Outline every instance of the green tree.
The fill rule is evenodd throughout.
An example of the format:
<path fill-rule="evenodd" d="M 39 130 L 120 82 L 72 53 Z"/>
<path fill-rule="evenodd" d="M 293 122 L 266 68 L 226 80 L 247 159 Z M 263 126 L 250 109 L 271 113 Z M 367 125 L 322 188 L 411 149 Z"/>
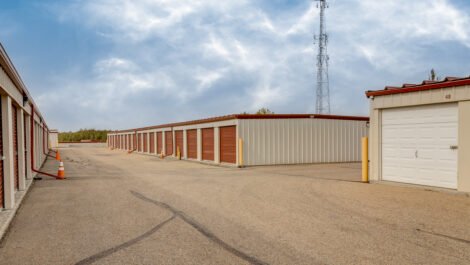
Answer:
<path fill-rule="evenodd" d="M 429 77 L 430 82 L 431 81 L 439 81 L 440 78 L 436 75 L 436 73 L 434 69 L 431 69 Z"/>
<path fill-rule="evenodd" d="M 107 134 L 111 131 L 110 130 L 106 130 L 86 129 L 80 129 L 79 131 L 73 132 L 63 132 L 59 133 L 59 142 L 71 142 L 90 141 L 105 142 L 107 138 Z"/>
<path fill-rule="evenodd" d="M 264 108 L 264 107 L 260 109 L 255 113 L 258 114 L 274 114 L 274 112 L 273 112 L 267 108 Z"/>

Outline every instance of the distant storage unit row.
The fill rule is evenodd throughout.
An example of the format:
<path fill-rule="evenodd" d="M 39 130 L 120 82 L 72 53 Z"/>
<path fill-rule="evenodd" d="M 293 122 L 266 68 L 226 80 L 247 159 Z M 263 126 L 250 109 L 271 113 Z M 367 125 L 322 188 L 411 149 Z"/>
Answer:
<path fill-rule="evenodd" d="M 0 157 L 2 157 L 0 164 L 0 212 L 4 209 L 13 209 L 16 205 L 15 196 L 16 192 L 25 190 L 36 174 L 34 170 L 40 168 L 47 157 L 49 146 L 49 129 L 28 91 L 2 45 L 0 45 L 0 131 Z"/>
<path fill-rule="evenodd" d="M 133 151 L 144 154 L 172 156 L 187 160 L 204 161 L 216 164 L 225 164 L 241 166 L 318 163 L 357 162 L 361 160 L 361 138 L 368 135 L 368 117 L 362 117 L 304 114 L 276 114 L 260 115 L 240 114 L 150 127 L 113 132 L 108 134 L 108 144 L 109 148 Z"/>
<path fill-rule="evenodd" d="M 371 112 L 370 153 L 370 179 L 377 181 L 386 181 L 407 183 L 453 189 L 470 193 L 470 77 L 462 78 L 448 77 L 443 80 L 437 81 L 425 81 L 419 84 L 405 84 L 400 87 L 387 87 L 382 90 L 366 92 L 370 100 Z"/>

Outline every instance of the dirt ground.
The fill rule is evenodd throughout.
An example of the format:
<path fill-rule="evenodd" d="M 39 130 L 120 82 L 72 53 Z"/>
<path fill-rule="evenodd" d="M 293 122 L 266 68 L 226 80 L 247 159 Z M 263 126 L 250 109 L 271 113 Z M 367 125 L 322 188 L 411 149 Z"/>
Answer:
<path fill-rule="evenodd" d="M 60 149 L 68 179 L 61 182 L 47 177 L 34 183 L 0 248 L 0 264 L 470 264 L 470 198 L 467 194 L 401 185 L 360 183 L 360 164 L 341 164 L 259 167 L 240 169 L 220 167 L 127 153 L 89 144 L 81 144 Z M 50 172 L 57 172 L 57 162 L 49 159 L 43 170 Z"/>

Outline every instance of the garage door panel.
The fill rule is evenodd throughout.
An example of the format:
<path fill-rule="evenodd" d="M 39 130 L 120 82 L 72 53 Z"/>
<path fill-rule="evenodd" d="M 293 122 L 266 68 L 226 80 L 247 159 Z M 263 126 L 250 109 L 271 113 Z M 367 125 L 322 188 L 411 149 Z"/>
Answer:
<path fill-rule="evenodd" d="M 408 144 L 409 143 L 414 143 L 415 139 L 414 134 L 415 134 L 413 129 L 402 126 L 386 126 L 388 127 L 384 127 L 382 135 L 383 137 L 383 143 L 385 144 L 391 142 L 395 144 L 395 140 L 397 139 L 401 139 L 401 144 L 406 144 L 407 142 L 403 142 L 408 140 Z"/>
<path fill-rule="evenodd" d="M 214 159 L 214 129 L 212 128 L 205 128 L 201 130 L 202 136 L 202 159 L 205 160 L 213 161 Z"/>
<path fill-rule="evenodd" d="M 458 129 L 458 113 L 457 104 L 442 104 L 436 105 L 391 109 L 383 110 L 382 115 L 382 179 L 415 184 L 452 188 L 457 188 L 457 151 L 449 149 L 451 145 L 457 145 Z"/>
<path fill-rule="evenodd" d="M 221 127 L 220 130 L 220 161 L 223 162 L 235 164 L 236 162 L 236 127 L 234 126 L 229 126 L 227 127 Z"/>
<path fill-rule="evenodd" d="M 422 169 L 418 170 L 418 175 L 421 182 L 417 184 L 431 186 L 435 186 L 436 181 L 434 176 L 438 175 L 439 177 L 439 183 L 438 187 L 449 188 L 455 188 L 455 183 L 454 179 L 455 175 L 453 170 L 448 171 L 442 170 L 427 170 Z"/>
<path fill-rule="evenodd" d="M 143 136 L 143 152 L 146 153 L 148 152 L 148 133 L 144 133 Z"/>
<path fill-rule="evenodd" d="M 166 131 L 165 134 L 165 146 L 166 150 L 165 151 L 165 155 L 173 155 L 173 135 L 172 131 Z"/>
<path fill-rule="evenodd" d="M 188 130 L 187 133 L 187 146 L 188 158 L 193 159 L 197 159 L 197 130 Z"/>
<path fill-rule="evenodd" d="M 149 134 L 150 141 L 149 145 L 150 143 L 150 153 L 153 154 L 155 153 L 155 133 L 153 132 Z"/>

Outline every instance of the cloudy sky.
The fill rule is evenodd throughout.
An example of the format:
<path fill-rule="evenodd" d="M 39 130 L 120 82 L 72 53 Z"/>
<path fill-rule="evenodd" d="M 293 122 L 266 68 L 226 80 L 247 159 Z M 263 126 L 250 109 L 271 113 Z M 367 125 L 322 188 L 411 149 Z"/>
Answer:
<path fill-rule="evenodd" d="M 0 38 L 51 127 L 63 130 L 74 130 L 82 128 L 120 129 L 244 112 L 253 112 L 262 107 L 267 107 L 277 113 L 314 113 L 316 71 L 315 62 L 316 49 L 313 44 L 313 34 L 318 31 L 318 10 L 313 0 L 120 0 L 0 0 Z M 468 0 L 330 0 L 330 7 L 327 11 L 327 29 L 330 36 L 329 50 L 332 114 L 368 115 L 368 103 L 364 95 L 364 90 L 381 89 L 386 85 L 419 82 L 426 78 L 430 69 L 435 68 L 439 76 L 470 76 L 470 4 Z"/>

